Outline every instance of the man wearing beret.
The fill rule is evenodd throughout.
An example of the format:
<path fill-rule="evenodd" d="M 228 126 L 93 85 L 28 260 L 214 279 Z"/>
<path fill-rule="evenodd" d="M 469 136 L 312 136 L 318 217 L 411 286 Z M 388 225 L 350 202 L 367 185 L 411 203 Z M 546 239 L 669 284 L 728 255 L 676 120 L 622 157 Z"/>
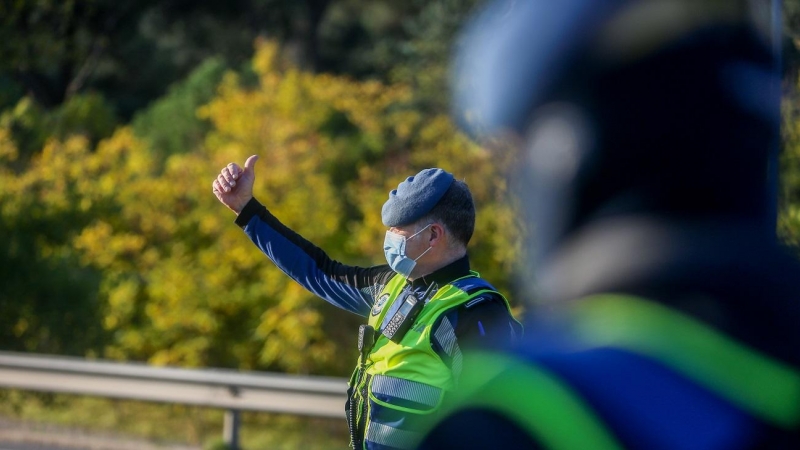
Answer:
<path fill-rule="evenodd" d="M 445 394 L 456 386 L 463 367 L 462 351 L 468 342 L 475 345 L 504 345 L 521 334 L 521 327 L 511 314 L 507 300 L 476 272 L 471 271 L 466 249 L 474 230 L 475 210 L 471 194 L 466 184 L 442 169 L 428 168 L 408 178 L 391 191 L 382 209 L 382 220 L 387 229 L 384 246 L 387 264 L 365 268 L 347 265 L 332 259 L 322 250 L 285 226 L 253 197 L 254 167 L 258 156 L 247 158 L 243 168 L 233 162 L 225 167 L 213 182 L 213 191 L 219 200 L 237 214 L 235 222 L 280 269 L 311 292 L 336 306 L 367 318 L 369 322 L 359 328 L 359 363 L 351 378 L 346 408 L 352 448 L 363 449 L 413 448 L 419 442 L 419 432 L 437 411 Z"/>

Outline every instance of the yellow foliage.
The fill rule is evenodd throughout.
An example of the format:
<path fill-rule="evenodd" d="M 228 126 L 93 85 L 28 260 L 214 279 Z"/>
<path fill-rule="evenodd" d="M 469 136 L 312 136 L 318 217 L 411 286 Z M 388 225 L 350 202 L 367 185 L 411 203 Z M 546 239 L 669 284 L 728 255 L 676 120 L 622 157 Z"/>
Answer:
<path fill-rule="evenodd" d="M 74 241 L 74 246 L 84 254 L 84 262 L 93 264 L 110 269 L 120 258 L 125 260 L 136 257 L 142 250 L 146 244 L 146 240 L 144 236 L 128 233 L 115 233 L 110 223 L 100 221 L 83 229 Z"/>
<path fill-rule="evenodd" d="M 0 127 L 0 163 L 6 163 L 15 161 L 18 157 L 18 149 L 12 138 L 10 130 L 4 127 Z M 2 166 L 0 166 L 0 170 L 2 170 Z"/>
<path fill-rule="evenodd" d="M 468 182 L 478 203 L 479 217 L 474 244 L 473 266 L 502 288 L 514 254 L 513 213 L 497 204 L 506 187 L 490 155 L 458 133 L 446 116 L 430 115 L 414 108 L 414 93 L 409 87 L 299 71 L 281 59 L 279 46 L 269 41 L 258 41 L 252 63 L 260 84 L 255 88 L 243 86 L 237 73 L 226 73 L 213 100 L 196 112 L 213 125 L 202 146 L 161 160 L 125 126 L 94 148 L 81 136 L 49 141 L 23 174 L 1 177 L 3 215 L 51 218 L 64 226 L 65 242 L 44 244 L 50 255 L 74 253 L 78 262 L 101 273 L 102 325 L 113 339 L 105 345 L 104 356 L 163 364 L 231 366 L 308 373 L 346 374 L 353 359 L 324 331 L 323 303 L 273 266 L 233 223 L 234 217 L 211 193 L 211 182 L 228 162 L 242 163 L 249 155 L 257 154 L 255 195 L 282 221 L 338 259 L 360 265 L 383 263 L 381 245 L 385 229 L 380 220 L 380 206 L 400 181 L 426 167 L 442 167 Z M 6 131 L 0 128 L 0 171 L 18 154 Z"/>

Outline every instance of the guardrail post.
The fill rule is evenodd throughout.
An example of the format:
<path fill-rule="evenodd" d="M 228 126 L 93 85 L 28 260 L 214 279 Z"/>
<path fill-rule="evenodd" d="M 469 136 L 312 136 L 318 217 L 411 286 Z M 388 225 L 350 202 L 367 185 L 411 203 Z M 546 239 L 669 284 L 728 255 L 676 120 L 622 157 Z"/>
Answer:
<path fill-rule="evenodd" d="M 223 440 L 229 450 L 239 450 L 239 438 L 240 416 L 239 410 L 234 409 L 230 409 L 225 411 L 223 431 Z"/>

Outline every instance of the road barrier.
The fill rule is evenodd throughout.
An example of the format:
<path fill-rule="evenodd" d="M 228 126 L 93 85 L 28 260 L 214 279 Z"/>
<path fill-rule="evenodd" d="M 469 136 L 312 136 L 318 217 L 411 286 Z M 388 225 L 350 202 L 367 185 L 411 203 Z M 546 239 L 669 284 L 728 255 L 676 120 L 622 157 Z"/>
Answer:
<path fill-rule="evenodd" d="M 144 364 L 89 360 L 68 357 L 0 352 L 0 387 L 32 391 L 79 394 L 93 396 L 202 406 L 226 410 L 223 437 L 229 448 L 235 450 L 239 449 L 239 412 L 243 410 L 269 412 L 344 419 L 344 407 L 347 385 L 346 379 L 317 376 L 304 376 L 259 372 L 244 372 L 222 369 L 190 369 L 152 366 Z"/>

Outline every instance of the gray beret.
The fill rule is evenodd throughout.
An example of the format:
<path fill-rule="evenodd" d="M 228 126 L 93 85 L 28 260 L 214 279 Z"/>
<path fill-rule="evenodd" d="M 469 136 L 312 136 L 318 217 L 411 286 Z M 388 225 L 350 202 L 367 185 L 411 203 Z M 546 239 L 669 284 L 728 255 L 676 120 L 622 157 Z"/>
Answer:
<path fill-rule="evenodd" d="M 382 207 L 382 221 L 385 226 L 390 227 L 407 225 L 414 222 L 432 210 L 435 205 L 439 202 L 454 181 L 453 174 L 438 168 L 423 169 L 417 175 L 409 177 L 398 185 L 397 189 L 391 191 L 388 199 Z"/>

